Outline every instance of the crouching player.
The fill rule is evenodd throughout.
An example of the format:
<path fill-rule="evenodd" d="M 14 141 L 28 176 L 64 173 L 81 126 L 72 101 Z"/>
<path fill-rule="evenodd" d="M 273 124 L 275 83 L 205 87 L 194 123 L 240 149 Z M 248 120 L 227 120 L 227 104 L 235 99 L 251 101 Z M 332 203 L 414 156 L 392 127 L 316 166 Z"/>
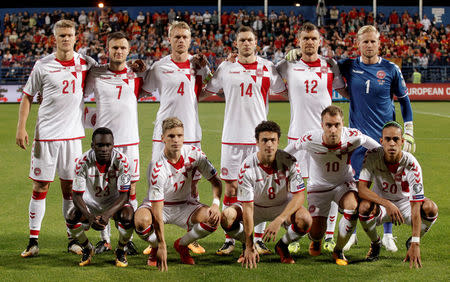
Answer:
<path fill-rule="evenodd" d="M 339 223 L 338 239 L 333 251 L 333 258 L 338 265 L 347 265 L 348 262 L 343 253 L 343 248 L 348 241 L 353 231 L 356 227 L 358 217 L 357 208 L 358 203 L 357 196 L 357 188 L 353 177 L 350 159 L 351 154 L 360 146 L 370 149 L 376 148 L 380 146 L 375 140 L 363 134 L 357 129 L 343 127 L 343 112 L 338 106 L 330 105 L 321 112 L 321 129 L 310 131 L 286 148 L 287 152 L 294 153 L 298 150 L 304 150 L 311 155 L 310 174 L 307 190 L 307 195 L 309 210 L 313 219 L 312 225 L 309 236 L 312 241 L 309 250 L 310 256 L 317 256 L 321 254 L 321 244 L 326 228 L 326 223 L 332 201 L 338 205 L 343 216 Z"/>
<path fill-rule="evenodd" d="M 180 255 L 182 263 L 194 265 L 194 260 L 189 253 L 188 245 L 196 240 L 206 237 L 216 230 L 220 219 L 219 203 L 222 191 L 222 184 L 215 169 L 206 156 L 199 148 L 189 145 L 183 145 L 184 137 L 184 129 L 183 124 L 178 118 L 172 117 L 164 120 L 162 124 L 162 140 L 164 144 L 164 153 L 150 164 L 147 174 L 149 187 L 147 197 L 136 212 L 135 217 L 136 232 L 144 240 L 149 242 L 152 247 L 148 260 L 148 265 L 157 266 L 162 271 L 167 271 L 167 252 L 164 231 L 164 224 L 174 224 L 187 230 L 186 234 L 174 242 L 174 248 Z M 196 201 L 192 200 L 190 187 L 197 169 L 211 184 L 213 192 L 213 200 L 211 208 Z"/>
<path fill-rule="evenodd" d="M 432 200 L 424 197 L 423 181 L 421 167 L 413 155 L 402 150 L 404 140 L 402 136 L 402 127 L 397 123 L 393 121 L 384 124 L 380 141 L 383 147 L 367 152 L 358 184 L 359 196 L 362 200 L 359 207 L 360 222 L 372 242 L 366 260 L 373 261 L 378 259 L 381 245 L 380 239 L 376 231 L 376 226 L 386 222 L 397 224 L 405 223 L 412 226 L 412 236 L 406 242 L 407 253 L 404 261 L 410 261 L 410 269 L 413 265 L 417 268 L 422 267 L 420 252 L 420 239 L 431 227 L 437 219 L 438 207 Z M 373 190 L 368 189 L 373 182 Z"/>
<path fill-rule="evenodd" d="M 255 132 L 256 141 L 259 151 L 248 156 L 241 165 L 238 177 L 237 203 L 225 209 L 222 214 L 221 225 L 228 235 L 244 243 L 244 251 L 238 261 L 247 267 L 254 268 L 259 260 L 259 255 L 254 245 L 253 236 L 254 225 L 267 221 L 272 221 L 266 228 L 263 235 L 265 241 L 275 240 L 277 233 L 282 225 L 287 228 L 287 232 L 276 244 L 275 251 L 281 257 L 281 262 L 290 264 L 295 263 L 288 251 L 288 245 L 304 236 L 309 231 L 312 221 L 311 216 L 303 206 L 305 188 L 298 164 L 295 158 L 282 150 L 278 150 L 279 139 L 281 134 L 280 127 L 273 121 L 263 121 L 256 127 Z"/>
<path fill-rule="evenodd" d="M 109 219 L 113 218 L 117 224 L 119 232 L 119 243 L 115 251 L 116 259 L 116 266 L 125 268 L 128 264 L 124 248 L 129 241 L 133 232 L 133 209 L 129 202 L 129 195 L 131 176 L 129 172 L 130 165 L 126 156 L 115 149 L 112 131 L 104 127 L 100 127 L 93 132 L 91 149 L 85 153 L 76 161 L 75 176 L 72 189 L 74 206 L 67 214 L 66 223 L 70 233 L 73 237 L 78 239 L 83 249 L 80 266 L 88 265 L 91 261 L 95 249 L 86 236 L 85 231 L 86 224 L 96 230 L 103 230 L 108 223 Z"/>

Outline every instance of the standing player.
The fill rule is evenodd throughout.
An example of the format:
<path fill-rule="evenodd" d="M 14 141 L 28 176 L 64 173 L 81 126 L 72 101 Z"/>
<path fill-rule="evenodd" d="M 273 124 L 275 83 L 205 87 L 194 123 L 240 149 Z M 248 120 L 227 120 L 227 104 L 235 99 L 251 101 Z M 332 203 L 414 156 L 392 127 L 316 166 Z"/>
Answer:
<path fill-rule="evenodd" d="M 215 169 L 200 148 L 190 145 L 183 145 L 184 137 L 184 130 L 183 123 L 177 118 L 172 117 L 164 120 L 162 124 L 162 140 L 164 144 L 164 151 L 158 159 L 152 161 L 148 169 L 148 196 L 136 212 L 135 219 L 136 231 L 143 240 L 150 242 L 152 248 L 147 265 L 154 266 L 158 265 L 159 269 L 163 271 L 167 270 L 167 252 L 164 231 L 164 224 L 174 224 L 187 230 L 186 234 L 174 242 L 174 248 L 180 255 L 182 263 L 189 264 L 195 264 L 194 260 L 189 253 L 188 245 L 196 240 L 206 237 L 216 230 L 220 217 L 219 207 L 222 188 L 222 184 Z M 191 197 L 190 187 L 197 170 L 211 183 L 213 194 L 213 201 L 211 207 L 202 204 Z"/>
<path fill-rule="evenodd" d="M 436 220 L 438 215 L 438 206 L 431 200 L 424 197 L 423 182 L 421 167 L 413 155 L 401 149 L 405 140 L 402 137 L 402 127 L 392 120 L 383 126 L 380 142 L 383 147 L 368 152 L 365 158 L 358 185 L 359 195 L 362 200 L 359 207 L 360 221 L 372 242 L 371 247 L 366 259 L 370 261 L 378 259 L 381 243 L 376 231 L 376 226 L 384 222 L 392 222 L 396 224 L 405 223 L 412 226 L 412 236 L 406 242 L 407 253 L 404 261 L 410 261 L 410 269 L 413 265 L 417 268 L 421 267 L 420 244 L 420 239 L 429 230 Z M 369 189 L 373 182 L 373 190 Z"/>
<path fill-rule="evenodd" d="M 380 44 L 379 37 L 379 33 L 374 26 L 367 25 L 360 28 L 357 34 L 357 40 L 358 46 L 361 56 L 354 59 L 346 59 L 339 62 L 340 69 L 347 82 L 349 99 L 350 99 L 350 111 L 349 115 L 350 127 L 358 129 L 363 133 L 371 137 L 376 140 L 380 139 L 381 130 L 386 121 L 395 120 L 395 107 L 393 101 L 393 95 L 395 95 L 400 104 L 405 130 L 404 138 L 405 140 L 403 150 L 414 153 L 415 149 L 415 143 L 413 135 L 413 115 L 406 85 L 400 70 L 396 65 L 378 56 Z M 351 160 L 352 166 L 355 171 L 355 179 L 358 180 L 366 150 L 365 148 L 359 148 L 353 154 Z M 384 225 L 385 233 L 383 237 L 383 244 L 387 250 L 395 252 L 397 250 L 392 233 L 392 224 Z"/>
<path fill-rule="evenodd" d="M 185 140 L 185 144 L 189 144 L 200 148 L 202 134 L 198 116 L 198 96 L 202 88 L 203 82 L 210 78 L 210 71 L 206 64 L 206 58 L 199 56 L 191 56 L 188 52 L 191 40 L 191 32 L 189 26 L 184 22 L 175 22 L 169 27 L 169 35 L 171 47 L 171 54 L 163 58 L 154 64 L 145 79 L 143 90 L 150 92 L 158 91 L 160 95 L 160 106 L 156 118 L 153 135 L 152 156 L 152 160 L 157 160 L 164 150 L 164 144 L 161 139 L 162 134 L 161 130 L 163 120 L 169 117 L 174 116 L 178 117 L 184 124 Z M 198 198 L 197 183 L 200 178 L 198 173 L 192 184 L 192 193 L 194 198 Z M 205 251 L 198 243 L 190 246 L 196 253 L 204 253 Z"/>
<path fill-rule="evenodd" d="M 345 95 L 345 84 L 340 74 L 339 68 L 333 59 L 326 59 L 318 54 L 321 38 L 317 27 L 311 23 L 304 23 L 298 33 L 298 47 L 300 47 L 301 52 L 299 60 L 283 60 L 276 66 L 283 79 L 287 82 L 291 116 L 288 137 L 288 144 L 294 143 L 307 132 L 313 130 L 320 129 L 321 125 L 321 118 L 319 115 L 325 108 L 331 105 L 332 101 L 333 89 Z M 332 202 L 327 225 L 327 229 L 324 247 L 330 251 L 333 251 L 334 245 L 333 237 L 338 209 L 336 204 Z M 309 174 L 310 158 L 307 150 L 295 151 L 294 155 L 300 163 L 303 178 L 308 178 Z"/>
<path fill-rule="evenodd" d="M 222 228 L 231 236 L 245 243 L 243 254 L 239 260 L 243 266 L 254 268 L 259 260 L 259 255 L 253 241 L 253 235 L 254 225 L 266 221 L 272 221 L 265 230 L 263 237 L 265 241 L 275 240 L 278 232 L 282 224 L 287 230 L 286 234 L 276 243 L 275 250 L 280 257 L 282 263 L 292 264 L 296 263 L 289 254 L 288 247 L 289 243 L 296 241 L 302 237 L 309 231 L 312 219 L 310 215 L 303 205 L 305 188 L 298 163 L 294 157 L 278 148 L 279 140 L 281 134 L 280 127 L 273 121 L 263 121 L 255 129 L 255 136 L 259 152 L 252 153 L 242 163 L 238 177 L 238 202 L 227 208 L 223 211 L 221 221 Z"/>
<path fill-rule="evenodd" d="M 333 251 L 333 258 L 338 265 L 347 265 L 348 262 L 343 253 L 343 248 L 347 242 L 356 226 L 358 217 L 357 210 L 358 203 L 357 196 L 357 190 L 349 160 L 353 151 L 360 146 L 370 149 L 380 147 L 376 141 L 355 129 L 343 127 L 343 112 L 338 106 L 330 105 L 321 112 L 322 122 L 322 129 L 310 131 L 300 138 L 294 144 L 290 144 L 286 149 L 289 154 L 297 150 L 305 150 L 309 152 L 311 160 L 310 169 L 310 176 L 307 190 L 309 211 L 313 219 L 309 236 L 312 241 L 309 250 L 310 255 L 317 256 L 321 254 L 321 245 L 325 230 L 327 217 L 329 213 L 331 203 L 335 202 L 340 208 L 343 214 L 339 224 L 337 242 Z"/>
<path fill-rule="evenodd" d="M 119 231 L 119 240 L 117 248 L 115 251 L 116 259 L 116 266 L 125 267 L 128 265 L 124 248 L 129 241 L 133 232 L 133 218 L 134 212 L 129 203 L 129 194 L 131 178 L 130 171 L 130 165 L 126 156 L 114 148 L 114 140 L 112 131 L 108 128 L 100 127 L 93 131 L 91 149 L 85 153 L 76 161 L 75 176 L 73 187 L 73 195 L 74 207 L 70 210 L 66 216 L 66 221 L 70 234 L 79 240 L 83 248 L 81 261 L 78 265 L 83 266 L 90 264 L 94 252 L 94 248 L 86 236 L 84 222 L 88 222 L 89 226 L 97 230 L 104 229 L 111 217 L 118 223 L 117 227 Z"/>
<path fill-rule="evenodd" d="M 20 104 L 19 115 L 16 137 L 16 144 L 25 150 L 29 142 L 26 125 L 33 97 L 39 92 L 43 95 L 43 101 L 39 108 L 34 140 L 32 147 L 30 172 L 29 176 L 33 181 L 33 193 L 29 207 L 29 221 L 30 237 L 28 247 L 22 252 L 21 257 L 35 256 L 39 253 L 38 238 L 45 211 L 45 200 L 50 184 L 54 179 L 56 169 L 60 179 L 63 198 L 63 215 L 66 216 L 69 209 L 73 206 L 72 197 L 72 183 L 75 169 L 74 162 L 75 158 L 82 154 L 81 139 L 85 136 L 82 122 L 83 104 L 83 90 L 86 74 L 90 67 L 95 63 L 92 58 L 76 53 L 73 49 L 75 42 L 75 23 L 68 20 L 61 20 L 54 24 L 54 33 L 56 40 L 56 52 L 37 61 L 23 91 L 25 95 Z M 74 240 L 70 240 L 68 247 L 69 251 L 81 254 L 81 249 Z"/>
<path fill-rule="evenodd" d="M 130 163 L 131 180 L 130 201 L 135 211 L 137 209 L 136 190 L 136 182 L 140 179 L 139 170 L 139 134 L 138 125 L 137 102 L 141 89 L 143 81 L 142 75 L 134 72 L 131 68 L 127 67 L 126 60 L 129 53 L 129 43 L 126 36 L 123 32 L 113 32 L 108 37 L 108 45 L 109 63 L 101 66 L 92 68 L 89 73 L 86 80 L 85 95 L 87 96 L 94 91 L 97 107 L 95 113 L 96 117 L 95 120 L 94 128 L 105 127 L 110 128 L 114 134 L 115 140 L 114 146 L 119 151 L 128 156 Z M 111 249 L 109 229 L 109 224 L 106 229 L 102 232 L 102 241 L 98 242 L 96 246 L 96 253 L 101 253 Z M 127 246 L 127 251 L 129 255 L 137 254 L 136 248 L 131 240 Z M 94 108 L 89 108 L 91 112 Z"/>
<path fill-rule="evenodd" d="M 240 165 L 245 158 L 258 150 L 252 133 L 259 123 L 267 119 L 269 90 L 280 95 L 286 93 L 286 87 L 272 62 L 255 55 L 257 40 L 251 27 L 243 26 L 237 31 L 236 45 L 238 52 L 238 58 L 237 62 L 224 61 L 218 68 L 213 77 L 207 85 L 202 94 L 207 95 L 216 94 L 222 89 L 224 93 L 226 102 L 222 139 L 221 160 L 221 177 L 225 182 L 225 194 L 223 204 L 223 208 L 230 206 L 236 201 L 237 180 Z M 255 229 L 256 244 L 258 251 L 263 254 L 271 253 L 261 240 L 264 230 L 265 224 L 263 223 Z M 223 246 L 217 251 L 217 255 L 228 255 L 234 250 L 234 240 L 228 237 Z"/>

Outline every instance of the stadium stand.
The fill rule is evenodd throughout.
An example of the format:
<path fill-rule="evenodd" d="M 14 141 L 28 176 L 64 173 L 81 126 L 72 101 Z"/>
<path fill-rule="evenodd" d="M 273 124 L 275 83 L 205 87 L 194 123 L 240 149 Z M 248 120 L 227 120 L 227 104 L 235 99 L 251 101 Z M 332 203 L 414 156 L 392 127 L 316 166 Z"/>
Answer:
<path fill-rule="evenodd" d="M 188 22 L 192 28 L 192 36 L 191 53 L 203 53 L 208 59 L 213 69 L 223 61 L 233 49 L 232 43 L 235 38 L 235 30 L 242 25 L 252 26 L 258 34 L 258 54 L 276 63 L 282 59 L 286 53 L 296 45 L 296 33 L 305 20 L 302 14 L 292 11 L 288 13 L 272 11 L 267 17 L 260 11 L 252 11 L 240 10 L 222 13 L 220 26 L 217 12 L 198 12 L 178 11 L 172 9 L 168 12 L 141 12 L 132 19 L 127 11 L 106 8 L 100 11 L 75 11 L 71 13 L 56 10 L 52 12 L 30 13 L 26 12 L 6 13 L 1 23 L 2 29 L 0 37 L 0 84 L 24 84 L 36 60 L 53 52 L 54 40 L 51 32 L 53 24 L 60 19 L 70 19 L 76 22 L 78 26 L 76 50 L 91 56 L 100 63 L 106 63 L 105 45 L 107 34 L 112 31 L 122 30 L 128 34 L 131 45 L 130 59 L 141 58 L 150 65 L 169 53 L 169 44 L 167 34 L 167 24 L 175 20 L 182 20 Z M 409 82 L 415 67 L 421 72 L 423 82 L 450 82 L 450 26 L 436 25 L 425 16 L 421 21 L 418 14 L 411 15 L 406 11 L 399 15 L 394 9 L 389 15 L 378 14 L 375 21 L 372 12 L 354 8 L 348 12 L 340 11 L 333 7 L 325 19 L 325 24 L 320 29 L 324 39 L 321 49 L 321 55 L 338 59 L 356 56 L 355 34 L 359 27 L 366 24 L 376 24 L 381 32 L 381 55 L 392 60 L 401 66 L 405 79 Z M 333 17 L 329 15 L 334 10 Z"/>

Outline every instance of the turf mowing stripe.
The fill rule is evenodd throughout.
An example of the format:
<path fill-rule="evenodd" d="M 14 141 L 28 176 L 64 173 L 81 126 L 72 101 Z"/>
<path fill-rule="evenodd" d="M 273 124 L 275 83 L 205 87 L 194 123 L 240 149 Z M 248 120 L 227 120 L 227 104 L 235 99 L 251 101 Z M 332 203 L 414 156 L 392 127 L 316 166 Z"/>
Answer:
<path fill-rule="evenodd" d="M 413 112 L 416 113 L 428 115 L 437 116 L 441 117 L 450 118 L 450 115 L 447 115 L 435 113 L 426 112 L 414 110 Z"/>

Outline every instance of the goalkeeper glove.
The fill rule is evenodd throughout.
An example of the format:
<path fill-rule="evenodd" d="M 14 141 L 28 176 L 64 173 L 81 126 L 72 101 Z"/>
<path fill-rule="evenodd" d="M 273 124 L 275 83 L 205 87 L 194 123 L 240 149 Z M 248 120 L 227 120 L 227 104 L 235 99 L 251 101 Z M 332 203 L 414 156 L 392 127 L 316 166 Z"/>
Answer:
<path fill-rule="evenodd" d="M 416 149 L 415 139 L 413 135 L 413 122 L 411 121 L 409 122 L 405 122 L 404 125 L 404 131 L 405 133 L 403 135 L 404 141 L 403 150 L 410 153 L 414 153 Z"/>
<path fill-rule="evenodd" d="M 301 58 L 301 50 L 300 48 L 296 48 L 289 51 L 285 56 L 285 60 L 289 62 L 294 62 Z"/>

